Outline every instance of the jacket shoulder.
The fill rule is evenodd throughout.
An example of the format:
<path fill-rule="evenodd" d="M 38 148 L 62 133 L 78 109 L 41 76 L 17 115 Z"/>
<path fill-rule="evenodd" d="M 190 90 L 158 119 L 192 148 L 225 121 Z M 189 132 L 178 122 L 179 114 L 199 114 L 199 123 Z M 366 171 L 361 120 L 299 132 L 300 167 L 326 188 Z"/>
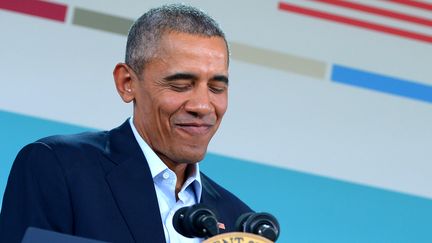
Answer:
<path fill-rule="evenodd" d="M 90 148 L 99 149 L 103 149 L 105 145 L 107 135 L 108 131 L 102 131 L 100 132 L 85 132 L 76 134 L 66 135 L 55 135 L 43 138 L 38 140 L 33 143 L 40 143 L 53 149 L 83 149 Z"/>
<path fill-rule="evenodd" d="M 60 166 L 65 172 L 74 169 L 92 166 L 96 166 L 97 160 L 94 159 L 99 157 L 103 152 L 107 143 L 107 132 L 87 132 L 83 133 L 68 135 L 56 135 L 43 138 L 27 145 L 20 150 L 14 162 L 14 166 L 34 167 L 33 168 L 41 167 L 46 170 L 52 166 Z"/>
<path fill-rule="evenodd" d="M 204 190 L 212 197 L 214 198 L 218 198 L 219 204 L 224 205 L 230 210 L 243 213 L 248 212 L 252 212 L 253 210 L 245 203 L 235 195 L 208 177 L 208 176 L 203 173 L 201 173 L 201 177 Z"/>

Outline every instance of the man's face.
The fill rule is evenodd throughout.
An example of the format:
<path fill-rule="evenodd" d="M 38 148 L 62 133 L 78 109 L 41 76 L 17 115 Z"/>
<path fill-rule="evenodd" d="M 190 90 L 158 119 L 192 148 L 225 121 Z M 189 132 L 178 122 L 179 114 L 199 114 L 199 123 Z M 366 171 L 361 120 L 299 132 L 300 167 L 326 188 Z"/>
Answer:
<path fill-rule="evenodd" d="M 141 136 L 160 157 L 164 162 L 175 163 L 194 163 L 202 160 L 206 152 L 209 141 L 215 133 L 227 108 L 228 82 L 228 55 L 226 45 L 223 39 L 219 37 L 206 37 L 175 32 L 165 34 L 162 38 L 156 56 L 146 64 L 138 81 L 133 83 L 135 105 L 134 106 L 134 123 Z"/>

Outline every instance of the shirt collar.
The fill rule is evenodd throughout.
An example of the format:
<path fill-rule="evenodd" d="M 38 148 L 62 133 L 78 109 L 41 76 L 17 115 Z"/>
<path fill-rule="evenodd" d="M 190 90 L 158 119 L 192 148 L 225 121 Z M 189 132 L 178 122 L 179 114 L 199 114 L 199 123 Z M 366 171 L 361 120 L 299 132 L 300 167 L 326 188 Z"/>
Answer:
<path fill-rule="evenodd" d="M 154 178 L 166 170 L 170 170 L 144 140 L 138 132 L 136 128 L 133 123 L 133 115 L 129 120 L 129 122 L 135 138 L 139 145 L 148 163 L 153 180 Z M 198 163 L 189 166 L 194 166 L 195 170 L 189 176 L 185 181 L 186 185 L 192 184 L 193 185 L 197 202 L 200 202 L 201 198 L 202 190 L 202 186 L 200 172 Z"/>

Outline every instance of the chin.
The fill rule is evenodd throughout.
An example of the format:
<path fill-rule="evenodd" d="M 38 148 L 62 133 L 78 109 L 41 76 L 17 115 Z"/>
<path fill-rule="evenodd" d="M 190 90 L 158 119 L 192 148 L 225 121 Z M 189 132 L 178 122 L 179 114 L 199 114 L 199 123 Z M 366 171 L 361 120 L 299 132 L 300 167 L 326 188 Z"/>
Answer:
<path fill-rule="evenodd" d="M 199 162 L 204 159 L 206 152 L 206 150 L 202 151 L 201 150 L 199 151 L 183 151 L 183 152 L 179 157 L 178 155 L 179 160 L 176 160 L 182 163 L 187 163 L 192 164 L 190 163 L 195 163 Z"/>
<path fill-rule="evenodd" d="M 201 156 L 191 156 L 187 158 L 185 158 L 185 161 L 187 161 L 187 163 L 197 163 L 203 160 L 205 156 L 203 155 L 199 155 Z"/>

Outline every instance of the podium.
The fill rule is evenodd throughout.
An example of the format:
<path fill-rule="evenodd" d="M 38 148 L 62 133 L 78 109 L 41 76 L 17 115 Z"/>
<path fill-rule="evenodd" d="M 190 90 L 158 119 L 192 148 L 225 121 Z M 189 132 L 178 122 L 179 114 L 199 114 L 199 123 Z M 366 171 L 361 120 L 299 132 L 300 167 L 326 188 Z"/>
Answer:
<path fill-rule="evenodd" d="M 23 239 L 21 243 L 108 243 L 108 242 L 89 239 L 70 235 L 60 233 L 52 231 L 46 230 L 41 229 L 33 227 L 29 227 L 26 231 L 24 235 Z"/>
<path fill-rule="evenodd" d="M 239 232 L 229 232 L 231 233 L 226 233 L 217 235 L 210 238 L 202 242 L 205 243 L 273 243 L 273 241 L 271 241 L 261 236 L 249 233 Z"/>
<path fill-rule="evenodd" d="M 108 243 L 108 242 L 89 239 L 60 233 L 31 227 L 30 226 L 27 230 L 21 243 L 85 243 Z M 274 242 L 262 237 L 254 234 L 241 232 L 231 232 L 214 236 L 203 241 L 203 243 L 272 243 Z"/>

